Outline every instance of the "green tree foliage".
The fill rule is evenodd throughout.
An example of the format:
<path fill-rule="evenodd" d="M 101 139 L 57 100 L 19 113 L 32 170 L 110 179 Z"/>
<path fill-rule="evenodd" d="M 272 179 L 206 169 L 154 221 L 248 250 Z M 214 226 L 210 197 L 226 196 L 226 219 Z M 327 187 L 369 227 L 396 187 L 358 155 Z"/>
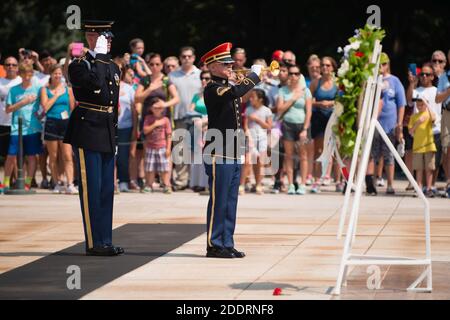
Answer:
<path fill-rule="evenodd" d="M 4 54 L 16 54 L 19 47 L 33 48 L 38 51 L 47 49 L 59 56 L 63 55 L 68 43 L 76 39 L 82 41 L 82 33 L 67 30 L 65 22 L 67 5 L 76 4 L 80 6 L 83 18 L 112 19 L 116 21 L 114 28 L 115 38 L 112 53 L 119 54 L 127 50 L 129 40 L 135 37 L 143 38 L 146 43 L 146 51 L 157 51 L 164 55 L 177 55 L 179 47 L 192 44 L 197 50 L 197 57 L 215 45 L 227 41 L 247 49 L 250 59 L 262 57 L 268 60 L 275 49 L 292 49 L 297 55 L 298 61 L 304 63 L 310 54 L 329 55 L 338 58 L 336 48 L 346 42 L 348 36 L 357 27 L 365 24 L 368 17 L 366 10 L 369 5 L 378 4 L 381 9 L 381 22 L 387 37 L 383 40 L 384 50 L 390 55 L 394 72 L 404 79 L 408 62 L 422 63 L 427 60 L 435 49 L 448 50 L 450 2 L 445 0 L 411 1 L 406 2 L 365 0 L 348 0 L 344 1 L 314 0 L 293 1 L 265 0 L 250 1 L 240 0 L 164 0 L 156 1 L 132 0 L 128 1 L 100 0 L 59 1 L 39 0 L 2 0 L 0 7 L 1 22 L 0 27 L 0 51 Z"/>

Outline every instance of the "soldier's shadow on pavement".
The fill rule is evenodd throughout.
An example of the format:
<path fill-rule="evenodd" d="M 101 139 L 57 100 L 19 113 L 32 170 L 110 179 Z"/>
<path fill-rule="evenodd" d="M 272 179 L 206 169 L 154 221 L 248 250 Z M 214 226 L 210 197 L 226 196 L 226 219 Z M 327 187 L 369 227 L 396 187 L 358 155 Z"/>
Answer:
<path fill-rule="evenodd" d="M 200 224 L 127 224 L 113 231 L 113 243 L 121 246 L 126 250 L 124 255 L 113 257 L 96 257 L 84 255 L 85 244 L 81 243 L 52 254 L 44 252 L 27 252 L 1 253 L 0 256 L 45 256 L 35 261 L 9 271 L 0 275 L 0 299 L 78 299 L 91 292 L 171 251 L 204 233 L 205 226 Z M 197 255 L 170 254 L 170 257 L 201 257 Z M 76 284 L 76 277 L 79 277 L 81 288 L 70 289 L 72 284 Z"/>

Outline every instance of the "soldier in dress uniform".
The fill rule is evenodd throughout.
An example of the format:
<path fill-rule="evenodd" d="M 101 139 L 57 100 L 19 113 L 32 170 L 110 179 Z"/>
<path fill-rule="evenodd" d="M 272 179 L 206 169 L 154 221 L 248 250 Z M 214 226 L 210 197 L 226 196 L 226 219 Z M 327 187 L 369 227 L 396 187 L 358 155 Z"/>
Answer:
<path fill-rule="evenodd" d="M 248 75 L 242 78 L 235 85 L 231 85 L 228 80 L 232 75 L 232 66 L 234 62 L 230 55 L 231 43 L 223 43 L 204 55 L 201 60 L 208 68 L 212 75 L 212 79 L 204 90 L 204 98 L 208 115 L 208 129 L 205 146 L 203 152 L 205 169 L 209 179 L 210 197 L 207 210 L 207 257 L 222 258 L 242 258 L 246 255 L 235 248 L 233 236 L 235 228 L 239 183 L 244 153 L 242 123 L 239 107 L 242 97 L 256 85 L 260 80 L 259 76 L 263 67 L 259 65 L 253 65 Z"/>
<path fill-rule="evenodd" d="M 111 59 L 109 53 L 113 35 L 111 31 L 112 21 L 89 20 L 82 23 L 89 49 L 84 55 L 74 60 L 69 66 L 68 74 L 77 104 L 71 115 L 65 137 L 64 142 L 72 145 L 78 168 L 79 193 L 86 243 L 86 254 L 98 256 L 114 256 L 124 253 L 123 248 L 112 245 L 112 225 L 114 186 L 114 164 L 115 160 L 120 78 L 120 69 Z"/>

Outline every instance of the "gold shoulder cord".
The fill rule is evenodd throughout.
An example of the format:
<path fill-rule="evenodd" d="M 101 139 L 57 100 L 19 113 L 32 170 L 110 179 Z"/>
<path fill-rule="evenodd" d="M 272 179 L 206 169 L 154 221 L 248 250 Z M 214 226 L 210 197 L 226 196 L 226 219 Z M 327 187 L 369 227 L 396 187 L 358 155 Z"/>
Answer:
<path fill-rule="evenodd" d="M 221 87 L 217 88 L 217 95 L 219 96 L 223 96 L 223 94 L 231 89 L 230 87 Z"/>

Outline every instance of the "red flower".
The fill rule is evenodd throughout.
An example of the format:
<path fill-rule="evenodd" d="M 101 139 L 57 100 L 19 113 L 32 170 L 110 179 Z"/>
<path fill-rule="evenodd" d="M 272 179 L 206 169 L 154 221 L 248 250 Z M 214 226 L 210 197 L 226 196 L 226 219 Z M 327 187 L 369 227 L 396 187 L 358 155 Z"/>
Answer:
<path fill-rule="evenodd" d="M 280 288 L 275 288 L 273 292 L 274 297 L 275 296 L 277 296 L 281 295 L 282 291 L 282 289 Z"/>
<path fill-rule="evenodd" d="M 357 57 L 361 57 L 360 58 L 364 56 L 364 53 L 357 51 L 359 52 L 355 52 L 355 56 Z"/>

